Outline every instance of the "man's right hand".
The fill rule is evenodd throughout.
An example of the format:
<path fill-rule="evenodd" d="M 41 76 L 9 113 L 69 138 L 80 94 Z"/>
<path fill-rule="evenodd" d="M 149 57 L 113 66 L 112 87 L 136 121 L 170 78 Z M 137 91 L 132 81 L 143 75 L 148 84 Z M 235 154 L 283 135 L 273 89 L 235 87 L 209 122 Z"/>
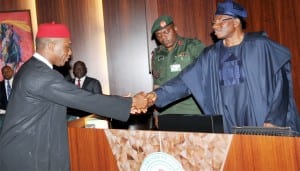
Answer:
<path fill-rule="evenodd" d="M 148 103 L 148 107 L 150 107 L 155 104 L 155 102 L 157 98 L 157 96 L 155 92 L 153 91 L 148 93 L 147 92 L 146 96 Z"/>
<path fill-rule="evenodd" d="M 129 113 L 134 114 L 141 113 L 145 113 L 147 112 L 148 104 L 148 100 L 147 102 L 148 98 L 147 100 L 146 95 L 144 92 L 140 92 L 136 94 L 132 97 L 132 103 L 131 112 Z"/>
<path fill-rule="evenodd" d="M 147 93 L 141 92 L 136 94 L 131 98 L 133 99 L 132 103 L 131 114 L 136 114 L 142 112 L 144 113 L 147 112 L 147 108 L 148 108 L 154 105 L 155 101 L 157 97 L 155 92 L 150 92 L 146 94 Z"/>

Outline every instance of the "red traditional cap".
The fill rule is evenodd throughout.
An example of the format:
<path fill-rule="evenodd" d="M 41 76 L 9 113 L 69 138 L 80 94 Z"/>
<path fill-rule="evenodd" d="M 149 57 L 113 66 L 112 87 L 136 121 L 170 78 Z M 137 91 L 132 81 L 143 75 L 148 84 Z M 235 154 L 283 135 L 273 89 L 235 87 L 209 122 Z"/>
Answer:
<path fill-rule="evenodd" d="M 46 37 L 51 38 L 70 38 L 70 34 L 69 30 L 66 25 L 62 24 L 57 24 L 53 22 L 51 23 L 44 23 L 39 25 L 38 30 L 36 37 L 38 38 L 42 38 Z"/>

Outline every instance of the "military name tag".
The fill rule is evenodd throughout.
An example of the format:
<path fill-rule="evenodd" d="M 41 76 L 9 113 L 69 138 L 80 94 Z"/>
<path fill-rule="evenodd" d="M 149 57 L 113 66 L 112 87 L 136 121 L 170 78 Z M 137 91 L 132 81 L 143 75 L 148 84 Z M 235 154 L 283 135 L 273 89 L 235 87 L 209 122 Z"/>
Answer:
<path fill-rule="evenodd" d="M 181 65 L 179 64 L 174 64 L 170 65 L 170 68 L 171 72 L 176 72 L 181 71 Z"/>

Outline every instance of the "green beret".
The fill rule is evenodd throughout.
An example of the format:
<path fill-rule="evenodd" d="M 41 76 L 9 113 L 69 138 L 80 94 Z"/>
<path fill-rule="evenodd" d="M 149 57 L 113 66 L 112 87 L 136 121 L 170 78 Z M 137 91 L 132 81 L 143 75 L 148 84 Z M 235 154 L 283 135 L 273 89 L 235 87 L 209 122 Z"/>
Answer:
<path fill-rule="evenodd" d="M 162 17 L 161 15 L 158 19 L 157 18 L 153 24 L 151 31 L 151 35 L 153 35 L 155 32 L 160 30 L 173 23 L 173 21 L 172 17 L 164 15 Z"/>

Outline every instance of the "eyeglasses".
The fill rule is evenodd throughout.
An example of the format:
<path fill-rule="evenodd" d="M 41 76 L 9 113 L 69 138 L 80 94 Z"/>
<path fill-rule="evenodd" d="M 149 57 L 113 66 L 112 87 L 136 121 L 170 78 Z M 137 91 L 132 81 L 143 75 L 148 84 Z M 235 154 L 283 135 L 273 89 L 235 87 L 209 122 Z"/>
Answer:
<path fill-rule="evenodd" d="M 223 25 L 226 21 L 228 21 L 235 18 L 231 17 L 230 18 L 226 18 L 214 20 L 211 22 L 211 25 L 219 24 Z"/>

